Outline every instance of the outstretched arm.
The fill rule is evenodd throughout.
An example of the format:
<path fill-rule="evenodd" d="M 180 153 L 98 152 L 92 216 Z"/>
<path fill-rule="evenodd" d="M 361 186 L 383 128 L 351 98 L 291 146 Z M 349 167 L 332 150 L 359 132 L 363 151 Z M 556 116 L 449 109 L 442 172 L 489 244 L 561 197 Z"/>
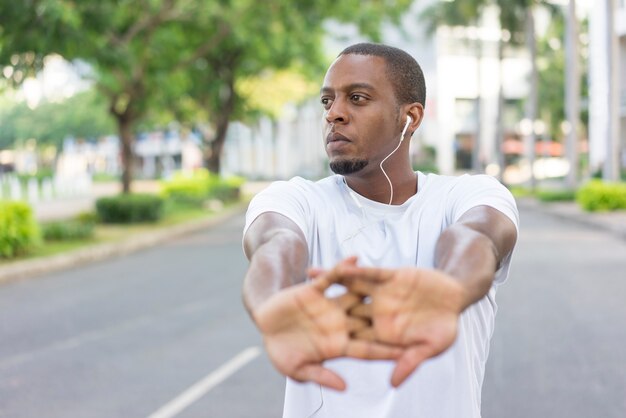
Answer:
<path fill-rule="evenodd" d="M 437 243 L 435 257 L 435 267 L 458 281 L 462 286 L 465 292 L 462 302 L 461 311 L 484 297 L 489 290 L 493 282 L 495 274 L 504 258 L 510 254 L 515 244 L 517 237 L 517 232 L 514 224 L 510 219 L 496 209 L 486 206 L 478 206 L 468 211 L 460 217 L 457 223 L 453 224 L 442 233 Z"/>
<path fill-rule="evenodd" d="M 295 223 L 283 216 L 275 213 L 267 213 L 260 216 L 250 227 L 244 239 L 244 249 L 251 263 L 244 280 L 243 293 L 244 302 L 253 320 L 263 336 L 265 346 L 270 359 L 279 372 L 298 381 L 311 381 L 340 391 L 346 387 L 342 378 L 322 364 L 325 360 L 343 356 L 374 359 L 389 359 L 399 357 L 400 349 L 369 341 L 349 339 L 349 332 L 355 332 L 368 326 L 368 322 L 357 318 L 349 318 L 346 312 L 360 301 L 359 296 L 349 293 L 334 299 L 325 298 L 324 292 L 332 284 L 338 281 L 343 268 L 356 263 L 354 258 L 345 260 L 329 271 L 319 275 L 309 282 L 305 282 L 308 259 L 308 248 L 303 235 Z"/>
<path fill-rule="evenodd" d="M 516 239 L 515 225 L 501 212 L 486 206 L 480 206 L 467 211 L 457 222 L 442 233 L 436 246 L 435 270 L 412 268 L 389 269 L 352 267 L 343 271 L 342 281 L 353 293 L 371 297 L 371 304 L 360 304 L 350 310 L 350 315 L 372 321 L 374 327 L 357 332 L 356 337 L 402 346 L 404 351 L 397 364 L 392 377 L 392 384 L 397 387 L 425 360 L 441 353 L 451 346 L 456 338 L 458 318 L 465 309 L 485 296 L 492 284 L 498 266 L 512 250 Z"/>
<path fill-rule="evenodd" d="M 295 223 L 288 218 L 280 214 L 272 212 L 268 212 L 259 216 L 252 224 L 247 231 L 244 238 L 244 252 L 251 263 L 245 277 L 243 287 L 243 296 L 244 304 L 250 314 L 254 319 L 254 311 L 266 300 L 281 289 L 304 282 L 308 263 L 308 249 L 304 235 Z"/>

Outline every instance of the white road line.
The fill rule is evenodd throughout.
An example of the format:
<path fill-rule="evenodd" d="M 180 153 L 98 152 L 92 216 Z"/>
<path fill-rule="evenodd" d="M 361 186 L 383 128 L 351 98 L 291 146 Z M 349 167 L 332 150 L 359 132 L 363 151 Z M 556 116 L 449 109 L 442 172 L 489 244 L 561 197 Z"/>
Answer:
<path fill-rule="evenodd" d="M 255 346 L 245 349 L 229 361 L 182 393 L 174 399 L 149 416 L 148 418 L 171 418 L 175 416 L 199 399 L 248 363 L 256 358 L 261 352 L 260 347 Z"/>

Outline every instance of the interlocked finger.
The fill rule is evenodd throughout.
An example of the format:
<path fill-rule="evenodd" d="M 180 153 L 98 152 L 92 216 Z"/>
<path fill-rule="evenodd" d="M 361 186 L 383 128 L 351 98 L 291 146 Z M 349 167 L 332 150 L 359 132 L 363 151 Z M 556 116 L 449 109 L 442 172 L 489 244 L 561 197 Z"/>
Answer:
<path fill-rule="evenodd" d="M 371 342 L 376 341 L 376 335 L 374 330 L 373 327 L 369 326 L 365 328 L 363 328 L 355 332 L 351 332 L 350 335 L 352 339 L 364 341 L 369 341 Z"/>
<path fill-rule="evenodd" d="M 371 321 L 373 317 L 373 309 L 371 303 L 359 303 L 354 305 L 349 309 L 348 314 L 353 317 L 367 319 Z"/>
<path fill-rule="evenodd" d="M 347 318 L 348 326 L 348 331 L 351 335 L 355 335 L 371 327 L 371 323 L 369 321 L 359 318 L 349 317 Z"/>
<path fill-rule="evenodd" d="M 348 288 L 350 292 L 352 292 L 361 296 L 371 296 L 376 290 L 380 284 L 377 282 L 365 279 L 354 277 L 349 277 L 341 280 L 341 283 Z"/>
<path fill-rule="evenodd" d="M 361 301 L 361 297 L 351 292 L 348 292 L 340 296 L 331 299 L 345 312 L 348 312 L 358 305 Z"/>

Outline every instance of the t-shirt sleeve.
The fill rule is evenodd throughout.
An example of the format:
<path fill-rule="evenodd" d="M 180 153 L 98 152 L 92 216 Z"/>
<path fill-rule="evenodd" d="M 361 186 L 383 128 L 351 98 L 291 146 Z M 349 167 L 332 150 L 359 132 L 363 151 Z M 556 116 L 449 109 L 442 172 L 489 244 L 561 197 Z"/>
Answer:
<path fill-rule="evenodd" d="M 450 223 L 457 222 L 462 215 L 470 209 L 479 206 L 490 206 L 504 214 L 512 221 L 517 229 L 519 224 L 519 215 L 515 201 L 511 193 L 499 181 L 492 177 L 487 175 L 477 175 L 471 176 L 467 175 L 460 178 L 458 183 L 453 187 L 449 196 L 448 214 L 447 215 Z"/>
<path fill-rule="evenodd" d="M 453 223 L 457 222 L 462 215 L 472 208 L 479 206 L 488 206 L 497 210 L 509 218 L 514 224 L 519 236 L 519 215 L 515 201 L 509 190 L 493 177 L 486 175 L 477 175 L 471 176 L 467 175 L 460 178 L 458 183 L 452 189 L 449 196 L 448 212 L 447 214 L 449 222 Z M 504 282 L 508 276 L 511 254 L 502 261 L 500 269 L 496 272 L 495 283 L 500 284 Z"/>
<path fill-rule="evenodd" d="M 308 237 L 308 226 L 310 222 L 311 209 L 306 198 L 304 180 L 299 178 L 295 178 L 289 181 L 278 181 L 271 184 L 270 186 L 259 193 L 252 199 L 247 210 L 246 215 L 245 225 L 243 233 L 244 236 L 250 226 L 259 215 L 268 212 L 273 212 L 278 213 L 292 220 L 302 231 L 305 237 Z"/>

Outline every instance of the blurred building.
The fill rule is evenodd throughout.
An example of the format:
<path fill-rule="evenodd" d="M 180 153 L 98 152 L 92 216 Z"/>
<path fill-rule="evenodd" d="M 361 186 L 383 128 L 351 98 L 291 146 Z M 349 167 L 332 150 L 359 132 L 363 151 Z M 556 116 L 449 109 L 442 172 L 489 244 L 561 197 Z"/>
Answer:
<path fill-rule="evenodd" d="M 423 9 L 437 0 L 422 0 L 415 2 L 403 18 L 401 28 L 390 26 L 384 28 L 382 42 L 407 50 L 420 64 L 426 77 L 427 95 L 424 121 L 412 140 L 412 154 L 415 161 L 419 160 L 425 149 L 436 149 L 436 163 L 440 172 L 448 174 L 471 170 L 472 154 L 475 144 L 480 144 L 480 163 L 484 167 L 497 162 L 496 143 L 496 121 L 498 106 L 498 90 L 502 81 L 504 100 L 504 137 L 516 136 L 519 122 L 522 118 L 522 101 L 528 92 L 527 74 L 530 68 L 529 58 L 525 50 L 508 48 L 501 67 L 498 57 L 498 42 L 501 36 L 497 10 L 487 10 L 478 27 L 456 28 L 441 28 L 431 37 L 424 32 L 425 23 L 419 19 Z M 279 121 L 264 119 L 251 128 L 240 124 L 232 124 L 225 146 L 223 169 L 225 173 L 238 173 L 253 178 L 287 178 L 297 175 L 320 177 L 329 174 L 322 138 L 322 107 L 316 98 L 302 105 L 289 105 Z M 332 58 L 347 46 L 363 40 L 353 26 L 330 22 L 327 27 L 334 36 L 327 40 L 326 48 Z"/>

